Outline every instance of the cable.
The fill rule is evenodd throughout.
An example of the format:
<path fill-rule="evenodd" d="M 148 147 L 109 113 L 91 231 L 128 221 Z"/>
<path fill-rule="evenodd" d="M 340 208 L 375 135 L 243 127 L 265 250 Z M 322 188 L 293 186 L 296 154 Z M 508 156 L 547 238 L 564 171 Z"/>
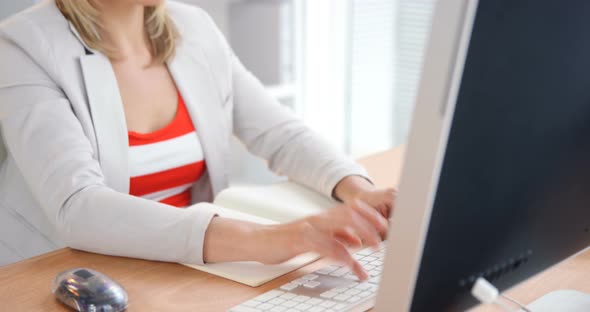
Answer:
<path fill-rule="evenodd" d="M 510 312 L 514 311 L 502 301 L 498 299 L 502 298 L 518 306 L 521 311 L 528 312 L 532 312 L 519 302 L 505 295 L 499 293 L 499 290 L 484 278 L 480 276 L 476 281 L 471 290 L 471 294 L 479 301 L 484 304 L 495 304 L 501 308 L 505 311 Z"/>
<path fill-rule="evenodd" d="M 528 309 L 528 308 L 518 301 L 504 294 L 500 294 L 501 297 L 506 300 L 513 303 L 514 304 L 518 306 L 524 312 L 532 312 L 532 311 Z"/>

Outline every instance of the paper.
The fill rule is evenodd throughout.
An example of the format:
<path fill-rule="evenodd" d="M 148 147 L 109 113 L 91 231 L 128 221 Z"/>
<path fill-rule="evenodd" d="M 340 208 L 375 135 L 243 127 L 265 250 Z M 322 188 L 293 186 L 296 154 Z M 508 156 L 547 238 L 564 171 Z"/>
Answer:
<path fill-rule="evenodd" d="M 301 185 L 291 182 L 283 182 L 270 185 L 260 186 L 233 186 L 219 193 L 214 202 L 217 205 L 234 210 L 261 217 L 282 223 L 289 222 L 311 215 L 320 213 L 337 205 L 336 201 L 310 189 Z"/>

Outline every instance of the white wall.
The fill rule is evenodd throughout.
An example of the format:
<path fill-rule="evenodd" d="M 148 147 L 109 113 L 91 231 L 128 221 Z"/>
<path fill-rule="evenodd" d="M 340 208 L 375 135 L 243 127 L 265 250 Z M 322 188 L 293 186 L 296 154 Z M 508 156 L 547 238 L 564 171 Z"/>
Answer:
<path fill-rule="evenodd" d="M 229 7 L 228 9 L 229 3 L 233 0 L 179 0 L 186 3 L 193 4 L 198 6 L 205 10 L 214 20 L 223 33 L 227 36 L 229 35 Z"/>
<path fill-rule="evenodd" d="M 31 0 L 1 0 L 0 3 L 0 20 L 1 20 L 9 16 L 26 8 L 31 5 L 37 1 Z"/>

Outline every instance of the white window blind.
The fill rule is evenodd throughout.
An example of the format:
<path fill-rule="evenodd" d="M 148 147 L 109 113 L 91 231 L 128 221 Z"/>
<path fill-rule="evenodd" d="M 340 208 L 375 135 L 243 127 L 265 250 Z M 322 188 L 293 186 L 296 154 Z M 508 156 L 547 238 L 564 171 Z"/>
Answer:
<path fill-rule="evenodd" d="M 395 134 L 394 143 L 399 144 L 405 142 L 410 125 L 411 117 L 418 89 L 422 68 L 425 50 L 429 35 L 433 11 L 436 0 L 398 0 L 397 29 L 396 33 L 397 41 L 397 46 L 395 68 L 395 83 L 394 128 L 393 133 Z"/>
<path fill-rule="evenodd" d="M 347 149 L 353 156 L 359 156 L 392 147 L 394 139 L 393 115 L 394 83 L 395 28 L 396 2 L 389 0 L 352 0 L 350 15 L 350 61 L 349 118 L 347 138 L 349 138 Z"/>
<path fill-rule="evenodd" d="M 347 150 L 354 155 L 362 155 L 389 148 L 406 142 L 421 72 L 426 44 L 428 39 L 435 0 L 351 0 L 350 23 L 350 78 L 348 117 Z"/>

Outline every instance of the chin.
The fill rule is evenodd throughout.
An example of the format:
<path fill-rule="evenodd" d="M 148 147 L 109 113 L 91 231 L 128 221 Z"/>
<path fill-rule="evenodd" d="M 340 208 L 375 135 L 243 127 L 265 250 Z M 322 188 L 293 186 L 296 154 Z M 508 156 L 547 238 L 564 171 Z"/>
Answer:
<path fill-rule="evenodd" d="M 156 6 L 161 4 L 165 2 L 165 0 L 135 0 L 136 3 L 145 6 Z"/>

